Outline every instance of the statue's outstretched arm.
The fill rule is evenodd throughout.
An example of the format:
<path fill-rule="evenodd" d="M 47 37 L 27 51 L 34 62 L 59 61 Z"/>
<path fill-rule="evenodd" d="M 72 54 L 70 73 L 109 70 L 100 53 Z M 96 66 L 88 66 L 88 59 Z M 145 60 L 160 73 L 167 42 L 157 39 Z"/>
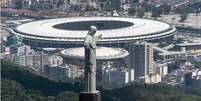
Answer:
<path fill-rule="evenodd" d="M 102 38 L 102 34 L 98 34 L 100 35 L 95 35 L 95 41 L 97 42 L 99 38 L 100 40 Z"/>

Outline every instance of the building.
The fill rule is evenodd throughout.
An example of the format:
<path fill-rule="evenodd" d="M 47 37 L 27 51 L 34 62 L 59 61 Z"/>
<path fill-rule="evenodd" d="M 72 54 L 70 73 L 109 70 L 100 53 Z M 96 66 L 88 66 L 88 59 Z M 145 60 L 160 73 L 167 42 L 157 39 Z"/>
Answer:
<path fill-rule="evenodd" d="M 32 52 L 31 47 L 26 45 L 21 46 L 17 47 L 17 53 L 20 54 L 24 54 L 24 55 L 28 54 Z"/>
<path fill-rule="evenodd" d="M 156 74 L 158 74 L 162 76 L 163 76 L 167 75 L 168 71 L 168 64 L 166 63 L 156 63 L 155 67 L 156 65 Z"/>
<path fill-rule="evenodd" d="M 5 6 L 8 5 L 10 0 L 1 0 L 0 3 L 1 6 Z"/>
<path fill-rule="evenodd" d="M 59 56 L 55 55 L 52 55 L 49 59 L 49 66 L 58 66 L 63 64 L 63 58 Z"/>
<path fill-rule="evenodd" d="M 100 76 L 96 78 L 99 79 L 104 86 L 109 87 L 118 87 L 129 83 L 130 82 L 134 81 L 134 69 L 126 68 L 118 68 L 120 67 L 115 68 L 105 67 L 107 68 L 103 68 L 101 72 L 102 72 L 101 76 Z M 101 80 L 100 78 L 101 77 Z"/>
<path fill-rule="evenodd" d="M 66 65 L 66 74 L 65 75 L 70 78 L 74 79 L 79 77 L 83 77 L 84 69 L 78 67 L 73 65 Z"/>
<path fill-rule="evenodd" d="M 145 82 L 147 78 L 151 77 L 150 76 L 155 74 L 155 69 L 153 57 L 153 45 L 149 43 L 143 42 L 141 43 L 137 42 L 139 43 L 134 43 L 130 44 L 130 52 L 131 54 L 129 59 L 129 63 L 131 68 L 135 69 L 135 80 L 140 81 L 141 81 Z"/>
<path fill-rule="evenodd" d="M 41 52 L 32 52 L 34 53 L 24 54 L 12 54 L 10 60 L 11 58 L 11 62 L 18 65 L 23 66 L 27 66 L 35 70 L 36 71 L 43 72 L 44 67 L 46 64 L 47 66 L 49 62 L 48 61 L 49 56 L 48 55 Z"/>
<path fill-rule="evenodd" d="M 45 66 L 44 71 L 44 73 L 50 77 L 50 78 L 61 79 L 69 78 L 73 79 L 81 77 L 83 77 L 83 75 L 82 75 L 84 71 L 84 70 L 79 68 L 79 67 L 72 65 L 57 65 L 59 66 L 47 65 L 49 66 Z"/>
<path fill-rule="evenodd" d="M 199 42 L 195 42 L 197 43 L 187 43 L 177 44 L 176 43 L 175 48 L 180 51 L 185 51 L 183 52 L 187 51 L 195 54 L 201 55 L 201 43 Z"/>
<path fill-rule="evenodd" d="M 88 5 L 93 7 L 96 8 L 97 2 L 97 0 L 68 0 L 64 1 L 67 2 L 72 5 L 86 5 L 84 6 Z"/>
<path fill-rule="evenodd" d="M 24 43 L 25 43 L 34 47 L 50 47 L 63 48 L 83 46 L 84 39 L 86 36 L 88 29 L 91 25 L 95 25 L 98 29 L 97 34 L 103 34 L 103 39 L 99 40 L 97 44 L 103 46 L 109 46 L 116 47 L 127 48 L 128 44 L 140 40 L 146 41 L 154 43 L 155 42 L 161 42 L 161 40 L 166 40 L 164 41 L 168 43 L 172 42 L 174 35 L 176 32 L 176 28 L 166 23 L 154 20 L 143 19 L 135 18 L 113 17 L 77 17 L 75 18 L 63 18 L 43 20 L 31 22 L 17 26 L 15 29 L 11 29 L 10 32 L 23 38 Z M 46 28 L 46 30 L 43 29 Z"/>

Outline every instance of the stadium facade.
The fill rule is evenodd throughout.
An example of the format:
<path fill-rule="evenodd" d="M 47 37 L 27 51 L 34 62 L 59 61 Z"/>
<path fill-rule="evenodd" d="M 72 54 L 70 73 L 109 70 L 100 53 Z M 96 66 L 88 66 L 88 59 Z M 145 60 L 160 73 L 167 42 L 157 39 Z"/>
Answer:
<path fill-rule="evenodd" d="M 97 26 L 98 32 L 97 30 L 97 34 L 101 34 L 104 36 L 97 42 L 100 46 L 123 47 L 127 46 L 130 43 L 138 41 L 138 40 L 143 41 L 158 42 L 162 41 L 167 43 L 172 42 L 174 36 L 176 32 L 176 28 L 164 22 L 154 20 L 135 18 L 113 17 L 75 17 L 73 18 L 63 18 L 53 19 L 41 20 L 23 24 L 17 27 L 13 30 L 12 29 L 12 33 L 22 37 L 24 38 L 24 42 L 29 45 L 37 47 L 47 47 L 66 48 L 80 46 L 78 47 L 83 46 L 83 42 L 85 37 L 87 34 L 88 30 L 91 25 Z"/>

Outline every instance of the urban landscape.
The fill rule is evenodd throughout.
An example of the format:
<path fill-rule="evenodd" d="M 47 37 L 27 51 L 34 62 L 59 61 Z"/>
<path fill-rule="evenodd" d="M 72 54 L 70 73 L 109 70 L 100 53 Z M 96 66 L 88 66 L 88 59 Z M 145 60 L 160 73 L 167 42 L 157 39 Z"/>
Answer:
<path fill-rule="evenodd" d="M 1 100 L 4 101 L 201 101 L 201 0 L 1 0 L 1 67 Z"/>

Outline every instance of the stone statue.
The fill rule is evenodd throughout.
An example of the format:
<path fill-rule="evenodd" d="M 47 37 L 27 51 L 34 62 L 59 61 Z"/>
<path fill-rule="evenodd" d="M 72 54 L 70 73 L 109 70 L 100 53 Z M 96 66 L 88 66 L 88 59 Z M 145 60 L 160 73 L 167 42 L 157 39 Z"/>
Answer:
<path fill-rule="evenodd" d="M 89 31 L 85 39 L 84 45 L 85 47 L 85 92 L 94 93 L 98 92 L 96 90 L 96 44 L 98 40 L 98 39 L 102 37 L 102 35 L 95 35 L 97 28 L 95 26 L 91 26 Z"/>

